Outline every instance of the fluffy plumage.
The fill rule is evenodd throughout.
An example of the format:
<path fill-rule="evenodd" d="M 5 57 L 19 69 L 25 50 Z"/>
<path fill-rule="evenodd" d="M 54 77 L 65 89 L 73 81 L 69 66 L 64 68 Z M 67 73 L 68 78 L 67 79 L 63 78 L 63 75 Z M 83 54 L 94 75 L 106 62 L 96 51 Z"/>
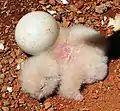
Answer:
<path fill-rule="evenodd" d="M 21 85 L 23 90 L 29 93 L 34 97 L 38 99 L 40 99 L 47 95 L 51 94 L 53 92 L 57 85 L 59 80 L 60 80 L 58 72 L 59 68 L 58 64 L 57 64 L 56 60 L 52 59 L 52 57 L 47 53 L 43 53 L 38 56 L 34 56 L 25 61 L 25 62 L 22 67 L 23 68 L 20 72 L 20 79 Z"/>
<path fill-rule="evenodd" d="M 107 64 L 108 58 L 106 55 L 107 47 L 108 45 L 105 38 L 100 35 L 100 33 L 93 29 L 82 25 L 76 25 L 70 28 L 65 28 L 61 27 L 58 39 L 53 47 L 52 47 L 48 50 L 36 56 L 34 56 L 25 61 L 25 63 L 20 73 L 20 80 L 23 91 L 24 90 L 31 94 L 34 98 L 40 99 L 49 95 L 53 93 L 53 92 L 59 83 L 59 85 L 58 92 L 56 92 L 64 97 L 71 99 L 80 100 L 84 99 L 83 98 L 83 97 L 80 93 L 79 89 L 80 89 L 82 84 L 87 83 L 92 83 L 104 79 L 107 73 Z"/>

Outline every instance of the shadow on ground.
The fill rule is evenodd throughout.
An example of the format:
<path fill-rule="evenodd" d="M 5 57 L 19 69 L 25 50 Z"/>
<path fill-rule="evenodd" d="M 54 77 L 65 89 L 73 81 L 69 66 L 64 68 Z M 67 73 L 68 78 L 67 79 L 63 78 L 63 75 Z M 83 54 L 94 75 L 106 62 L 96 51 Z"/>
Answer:
<path fill-rule="evenodd" d="M 116 59 L 120 57 L 120 30 L 116 32 L 112 35 L 112 36 L 108 38 L 108 40 L 110 44 L 108 52 L 108 55 L 109 59 Z"/>

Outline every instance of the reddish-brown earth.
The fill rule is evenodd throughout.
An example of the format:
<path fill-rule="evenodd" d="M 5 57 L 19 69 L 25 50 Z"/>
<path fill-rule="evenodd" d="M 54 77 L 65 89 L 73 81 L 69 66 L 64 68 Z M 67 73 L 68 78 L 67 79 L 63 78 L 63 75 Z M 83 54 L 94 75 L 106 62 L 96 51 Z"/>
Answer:
<path fill-rule="evenodd" d="M 86 25 L 90 26 L 100 31 L 107 36 L 112 34 L 110 28 L 107 28 L 108 18 L 110 17 L 114 17 L 116 13 L 120 13 L 120 0 L 112 0 L 108 2 L 105 0 L 70 0 L 69 4 L 63 5 L 61 0 L 0 0 L 0 44 L 4 44 L 4 50 L 0 50 L 0 111 L 120 111 L 120 59 L 111 60 L 109 64 L 109 71 L 108 75 L 105 80 L 94 84 L 85 86 L 82 92 L 85 98 L 82 102 L 78 101 L 71 101 L 63 98 L 57 95 L 48 98 L 42 103 L 32 98 L 27 94 L 26 94 L 21 91 L 18 79 L 19 64 L 28 57 L 24 54 L 20 48 L 16 45 L 14 33 L 16 24 L 21 17 L 27 13 L 34 10 L 54 10 L 58 12 L 53 15 L 60 25 L 67 27 L 71 25 L 80 23 Z M 9 87 L 13 89 L 10 93 L 7 89 Z M 108 17 L 106 21 L 104 15 Z"/>

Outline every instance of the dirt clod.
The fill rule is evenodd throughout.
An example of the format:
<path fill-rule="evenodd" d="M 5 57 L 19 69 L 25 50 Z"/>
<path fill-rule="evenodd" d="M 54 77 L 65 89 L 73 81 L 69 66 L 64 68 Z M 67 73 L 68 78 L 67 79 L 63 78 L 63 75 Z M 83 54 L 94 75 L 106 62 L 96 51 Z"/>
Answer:
<path fill-rule="evenodd" d="M 106 13 L 108 9 L 112 7 L 112 2 L 110 1 L 105 2 L 107 3 L 100 4 L 100 5 L 95 7 L 95 12 L 101 14 L 105 13 L 105 11 Z"/>

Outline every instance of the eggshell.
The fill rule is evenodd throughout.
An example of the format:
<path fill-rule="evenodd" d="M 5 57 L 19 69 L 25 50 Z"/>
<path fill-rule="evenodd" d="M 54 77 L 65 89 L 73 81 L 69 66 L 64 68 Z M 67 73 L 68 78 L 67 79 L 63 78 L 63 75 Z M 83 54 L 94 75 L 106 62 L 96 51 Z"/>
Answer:
<path fill-rule="evenodd" d="M 31 12 L 25 15 L 19 20 L 17 26 L 16 24 L 15 33 L 15 39 L 20 48 L 25 52 L 31 55 L 36 55 L 42 52 L 43 51 L 47 50 L 50 46 L 54 44 L 58 36 L 59 32 L 59 28 L 55 20 L 51 15 L 46 12 L 42 11 L 35 11 Z"/>

